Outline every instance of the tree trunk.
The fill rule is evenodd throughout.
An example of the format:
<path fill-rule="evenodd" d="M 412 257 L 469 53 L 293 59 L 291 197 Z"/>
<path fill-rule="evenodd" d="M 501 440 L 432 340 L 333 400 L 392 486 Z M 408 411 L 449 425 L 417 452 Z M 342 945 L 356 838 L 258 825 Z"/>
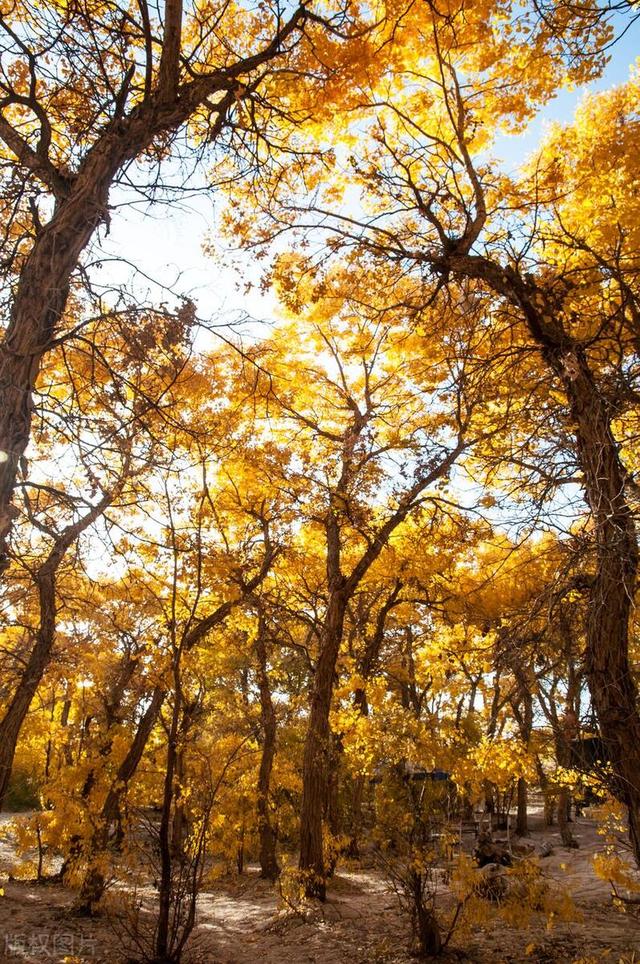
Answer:
<path fill-rule="evenodd" d="M 18 737 L 25 717 L 51 657 L 56 638 L 57 620 L 56 576 L 59 566 L 69 548 L 90 525 L 99 518 L 113 499 L 113 493 L 105 493 L 98 503 L 76 522 L 68 526 L 56 536 L 54 544 L 45 560 L 33 577 L 38 590 L 39 624 L 35 642 L 26 667 L 20 678 L 12 699 L 0 724 L 0 810 L 3 805 L 12 769 Z M 0 491 L 0 556 L 2 539 L 1 528 L 1 495 Z M 128 467 L 123 469 L 123 479 L 128 471 Z M 2 567 L 0 558 L 0 573 Z"/>
<path fill-rule="evenodd" d="M 92 838 L 89 852 L 87 856 L 89 865 L 81 887 L 76 908 L 78 913 L 91 915 L 95 906 L 103 896 L 106 885 L 104 873 L 93 865 L 94 858 L 108 846 L 110 828 L 117 815 L 121 801 L 126 791 L 128 783 L 134 776 L 153 728 L 157 720 L 166 694 L 160 687 L 156 687 L 153 692 L 150 703 L 139 722 L 134 738 L 128 752 L 118 769 L 117 774 L 104 802 L 96 830 Z"/>
<path fill-rule="evenodd" d="M 554 825 L 554 816 L 556 808 L 556 795 L 548 785 L 543 789 L 544 801 L 544 824 L 546 827 L 550 827 Z"/>
<path fill-rule="evenodd" d="M 117 166 L 107 166 L 107 179 L 96 179 L 90 191 L 78 191 L 72 199 L 65 199 L 56 205 L 51 221 L 42 229 L 22 270 L 8 327 L 0 351 L 0 449 L 7 457 L 0 465 L 0 570 L 6 566 L 6 545 L 15 511 L 11 505 L 18 464 L 29 442 L 33 404 L 32 395 L 36 382 L 42 357 L 50 347 L 59 321 L 67 302 L 70 278 L 81 254 L 107 209 L 108 189 Z"/>
<path fill-rule="evenodd" d="M 213 97 L 217 118 L 211 129 L 213 141 L 223 128 L 227 113 L 245 93 L 239 79 L 267 62 L 277 59 L 288 49 L 284 41 L 303 26 L 307 11 L 300 5 L 261 50 L 222 69 L 191 78 L 178 86 L 179 75 L 176 33 L 161 60 L 162 84 L 124 114 L 128 90 L 126 80 L 119 94 L 111 118 L 79 164 L 77 173 L 65 177 L 47 158 L 48 187 L 57 200 L 50 220 L 39 232 L 21 272 L 5 337 L 0 344 L 0 450 L 4 455 L 0 465 L 0 571 L 7 566 L 7 544 L 15 511 L 12 500 L 18 466 L 29 441 L 33 404 L 33 394 L 42 358 L 50 348 L 60 319 L 66 307 L 71 278 L 98 225 L 107 217 L 110 189 L 119 170 L 142 153 L 160 135 L 178 130 L 202 103 Z M 175 27 L 179 20 L 177 4 L 170 4 L 169 22 Z"/>
<path fill-rule="evenodd" d="M 438 921 L 432 908 L 425 905 L 422 884 L 422 875 L 415 871 L 411 871 L 411 887 L 413 903 L 415 944 L 414 955 L 423 958 L 437 957 L 442 951 L 442 937 Z"/>
<path fill-rule="evenodd" d="M 174 703 L 172 711 L 167 750 L 162 809 L 158 839 L 160 855 L 160 873 L 158 907 L 158 919 L 155 943 L 156 960 L 163 961 L 168 959 L 171 939 L 170 928 L 172 889 L 172 881 L 173 859 L 171 851 L 171 828 L 174 805 L 175 788 L 174 783 L 176 765 L 178 753 L 179 725 L 182 707 L 181 689 L 178 662 L 174 668 L 175 685 L 173 692 Z"/>
<path fill-rule="evenodd" d="M 335 669 L 341 641 L 346 603 L 346 594 L 335 590 L 330 598 L 320 652 L 316 668 L 309 721 L 303 756 L 303 789 L 300 831 L 300 859 L 299 866 L 305 878 L 305 889 L 308 896 L 324 900 L 326 896 L 326 876 L 323 853 L 323 817 L 327 803 L 328 769 L 331 750 L 329 719 Z"/>
<path fill-rule="evenodd" d="M 568 848 L 574 849 L 578 848 L 578 843 L 573 834 L 568 820 L 571 800 L 570 790 L 566 786 L 562 786 L 558 792 L 557 801 L 557 813 L 558 825 L 563 845 Z"/>
<path fill-rule="evenodd" d="M 176 753 L 174 779 L 174 802 L 171 832 L 171 847 L 172 857 L 179 861 L 183 860 L 185 840 L 188 832 L 188 818 L 185 812 L 185 799 L 183 789 L 185 782 L 185 773 L 186 759 L 185 754 L 187 737 L 195 718 L 198 708 L 198 700 L 189 704 L 183 703 L 182 718 L 180 724 L 179 744 Z"/>
<path fill-rule="evenodd" d="M 396 578 L 393 588 L 378 611 L 374 626 L 373 632 L 366 636 L 364 651 L 357 667 L 365 686 L 356 688 L 354 694 L 354 705 L 364 717 L 369 715 L 366 686 L 378 663 L 385 633 L 387 618 L 393 609 L 398 603 L 403 586 L 402 580 Z M 351 835 L 346 851 L 347 855 L 353 858 L 359 857 L 360 839 L 363 822 L 362 808 L 366 782 L 366 777 L 360 774 L 355 777 L 353 784 L 351 812 Z"/>
<path fill-rule="evenodd" d="M 455 446 L 424 474 L 419 474 L 396 508 L 378 528 L 347 578 L 341 571 L 341 537 L 339 521 L 352 476 L 355 445 L 368 420 L 362 415 L 354 401 L 355 414 L 349 431 L 345 433 L 341 474 L 325 522 L 327 549 L 328 604 L 320 640 L 319 653 L 315 671 L 309 719 L 303 758 L 303 788 L 300 830 L 300 868 L 307 895 L 324 900 L 326 895 L 326 878 L 323 855 L 322 817 L 327 805 L 327 779 L 331 747 L 329 721 L 335 669 L 341 643 L 346 606 L 364 576 L 375 562 L 394 531 L 407 517 L 426 488 L 449 471 L 465 447 L 465 439 L 460 434 Z"/>
<path fill-rule="evenodd" d="M 544 826 L 548 827 L 552 826 L 554 821 L 555 801 L 555 790 L 550 786 L 550 782 L 544 771 L 540 758 L 536 754 L 536 769 L 538 776 L 538 780 L 543 796 L 543 816 Z"/>
<path fill-rule="evenodd" d="M 241 825 L 236 853 L 236 868 L 238 875 L 242 876 L 244 872 L 245 856 L 245 840 L 246 818 L 245 813 L 243 809 Z"/>
<path fill-rule="evenodd" d="M 76 534 L 88 525 L 86 520 L 86 525 L 70 527 L 56 542 L 47 559 L 37 572 L 35 578 L 38 590 L 39 612 L 39 626 L 34 645 L 26 667 L 20 678 L 12 699 L 0 724 L 0 810 L 3 806 L 9 782 L 19 734 L 32 700 L 48 665 L 56 638 L 56 570 L 72 540 L 71 533 Z M 85 518 L 92 521 L 97 516 L 90 512 Z"/>
<path fill-rule="evenodd" d="M 0 724 L 0 810 L 3 807 L 10 778 L 19 734 L 33 698 L 49 662 L 55 638 L 55 594 L 53 577 L 46 582 L 46 587 L 40 591 L 41 609 L 40 627 L 25 670 L 20 679 L 12 699 Z"/>
<path fill-rule="evenodd" d="M 357 774 L 353 782 L 352 804 L 351 811 L 351 833 L 349 842 L 346 853 L 350 857 L 358 859 L 360 855 L 360 837 L 362 832 L 363 820 L 363 802 L 366 778 L 361 774 Z"/>
<path fill-rule="evenodd" d="M 640 716 L 637 691 L 629 661 L 629 622 L 635 594 L 638 563 L 638 544 L 633 515 L 626 500 L 625 487 L 627 477 L 611 427 L 612 413 L 590 367 L 584 345 L 564 331 L 562 305 L 556 292 L 529 279 L 523 280 L 513 267 L 506 267 L 481 256 L 462 254 L 454 256 L 447 266 L 469 277 L 480 278 L 522 312 L 532 338 L 539 346 L 545 360 L 562 385 L 567 397 L 575 434 L 578 460 L 582 474 L 582 484 L 594 521 L 596 553 L 596 572 L 591 594 L 585 658 L 586 676 L 613 773 L 611 790 L 627 808 L 630 840 L 636 862 L 640 867 Z"/>
<path fill-rule="evenodd" d="M 265 626 L 261 618 L 256 641 L 257 667 L 257 674 L 260 697 L 262 736 L 263 740 L 258 782 L 256 807 L 257 811 L 259 836 L 259 858 L 262 879 L 276 880 L 280 873 L 276 849 L 276 837 L 271 820 L 269 803 L 271 776 L 276 747 L 276 717 L 271 694 L 267 665 L 266 641 L 264 636 Z"/>
<path fill-rule="evenodd" d="M 627 806 L 630 839 L 636 861 L 640 866 L 640 716 L 638 712 L 638 695 L 629 664 L 628 647 L 629 622 L 635 591 L 638 556 L 637 538 L 632 515 L 625 499 L 625 475 L 602 398 L 593 382 L 584 357 L 580 355 L 577 376 L 572 382 L 572 411 L 578 427 L 577 437 L 585 488 L 596 526 L 597 566 L 587 629 L 586 675 L 614 776 L 613 792 Z"/>
<path fill-rule="evenodd" d="M 517 836 L 528 836 L 528 802 L 527 783 L 524 777 L 519 777 L 517 785 L 517 809 L 516 832 Z"/>
<path fill-rule="evenodd" d="M 340 804 L 340 791 L 341 759 L 343 751 L 341 736 L 330 732 L 330 746 L 329 769 L 327 783 L 326 821 L 327 828 L 331 838 L 330 857 L 325 868 L 327 878 L 333 877 L 341 852 L 338 842 L 342 834 L 342 814 Z"/>
<path fill-rule="evenodd" d="M 556 756 L 559 766 L 567 770 L 571 765 L 571 744 L 578 736 L 578 719 L 569 700 L 564 715 L 558 721 L 558 727 L 555 734 Z M 578 848 L 578 843 L 573 834 L 569 822 L 571 803 L 571 789 L 565 783 L 561 783 L 556 798 L 558 825 L 563 845 L 573 849 Z"/>

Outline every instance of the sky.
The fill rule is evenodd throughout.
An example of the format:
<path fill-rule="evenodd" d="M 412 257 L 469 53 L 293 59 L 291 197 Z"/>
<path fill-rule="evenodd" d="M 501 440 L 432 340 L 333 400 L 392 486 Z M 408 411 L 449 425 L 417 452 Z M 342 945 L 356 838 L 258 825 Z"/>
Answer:
<path fill-rule="evenodd" d="M 614 22 L 623 31 L 628 28 L 610 49 L 610 61 L 601 77 L 590 84 L 571 90 L 562 90 L 540 113 L 534 121 L 530 123 L 525 133 L 501 137 L 496 144 L 496 152 L 504 158 L 507 167 L 514 169 L 532 153 L 540 142 L 546 127 L 553 122 L 565 123 L 571 121 L 576 107 L 585 94 L 608 89 L 628 80 L 630 68 L 640 56 L 640 18 L 634 21 L 618 16 Z"/>
<path fill-rule="evenodd" d="M 222 263 L 226 244 L 217 234 L 215 227 L 217 201 L 213 191 L 208 196 L 194 196 L 183 202 L 144 208 L 118 205 L 127 199 L 122 193 L 110 199 L 115 206 L 109 234 L 100 247 L 115 260 L 100 270 L 102 280 L 123 281 L 131 274 L 131 267 L 117 265 L 118 257 L 124 257 L 142 273 L 137 279 L 138 291 L 146 293 L 156 302 L 164 297 L 161 290 L 146 281 L 144 275 L 160 280 L 168 289 L 187 293 L 195 299 L 200 317 L 221 325 L 244 313 L 263 322 L 277 319 L 277 306 L 272 295 L 259 293 L 261 265 L 249 254 L 241 255 L 242 276 Z M 522 134 L 501 136 L 496 143 L 494 154 L 501 157 L 505 168 L 513 172 L 538 145 L 546 127 L 553 121 L 566 122 L 571 120 L 576 106 L 587 91 L 603 90 L 628 79 L 630 65 L 640 56 L 640 20 L 636 20 L 622 37 L 611 47 L 611 59 L 603 75 L 599 80 L 581 88 L 561 91 L 540 113 Z M 223 258 L 213 258 L 203 252 L 203 242 L 209 236 Z M 618 18 L 621 27 L 630 23 L 627 16 Z M 244 282 L 253 281 L 254 288 L 246 293 Z M 172 301 L 168 291 L 165 300 Z"/>
<path fill-rule="evenodd" d="M 131 273 L 131 264 L 138 269 L 136 288 L 156 303 L 164 298 L 171 303 L 174 290 L 187 293 L 196 300 L 199 317 L 223 325 L 241 314 L 269 322 L 277 319 L 278 309 L 273 295 L 259 293 L 258 284 L 262 267 L 249 253 L 240 257 L 243 277 L 203 251 L 203 243 L 208 237 L 222 253 L 226 245 L 216 233 L 215 224 L 218 205 L 215 193 L 193 196 L 184 201 L 144 207 L 127 205 L 128 196 L 121 191 L 112 197 L 113 211 L 108 236 L 101 242 L 101 252 L 114 258 L 102 268 L 99 275 L 106 284 L 124 281 Z M 506 170 L 515 171 L 536 148 L 550 122 L 569 122 L 579 101 L 586 93 L 606 89 L 627 80 L 630 66 L 640 54 L 640 20 L 612 48 L 610 61 L 602 77 L 586 87 L 561 91 L 540 113 L 522 134 L 500 136 L 492 153 L 500 158 Z M 574 499 L 581 500 L 576 489 L 564 494 L 566 504 L 555 504 L 559 529 L 569 526 L 575 517 Z M 477 505 L 479 489 L 471 480 L 457 473 L 454 480 L 462 503 Z M 504 514 L 485 510 L 485 516 L 499 526 L 505 527 Z M 248 293 L 243 282 L 249 278 L 256 286 Z M 161 282 L 167 289 L 165 293 L 154 283 L 144 276 Z M 210 339 L 202 338 L 196 347 L 205 348 Z M 517 520 L 512 520 L 513 536 L 517 536 Z M 248 330 L 254 335 L 257 329 L 253 324 Z M 130 265 L 119 262 L 123 257 Z"/>

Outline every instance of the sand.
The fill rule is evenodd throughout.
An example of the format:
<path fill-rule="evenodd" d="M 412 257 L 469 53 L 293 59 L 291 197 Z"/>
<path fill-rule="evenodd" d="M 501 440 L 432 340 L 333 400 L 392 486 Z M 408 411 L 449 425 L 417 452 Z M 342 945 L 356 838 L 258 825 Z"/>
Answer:
<path fill-rule="evenodd" d="M 340 868 L 330 885 L 327 903 L 303 917 L 287 912 L 276 890 L 258 877 L 257 868 L 251 865 L 243 876 L 223 879 L 199 896 L 198 927 L 184 960 L 209 964 L 352 964 L 407 964 L 414 959 L 408 953 L 409 924 L 387 884 L 377 869 L 350 865 Z M 548 928 L 546 918 L 536 913 L 527 929 L 514 929 L 494 919 L 488 905 L 487 920 L 464 939 L 453 941 L 448 958 L 492 964 L 507 962 L 611 962 L 633 964 L 640 962 L 640 909 L 630 908 L 623 914 L 612 905 L 609 885 L 595 876 L 591 857 L 603 845 L 592 820 L 583 818 L 573 827 L 581 849 L 565 851 L 554 828 L 534 831 L 528 841 L 538 846 L 543 838 L 554 842 L 554 853 L 540 862 L 556 887 L 571 891 L 580 919 Z M 0 899 L 0 962 L 86 962 L 120 964 L 128 960 L 117 916 L 106 914 L 89 920 L 72 916 L 74 892 L 67 887 L 6 880 L 13 858 L 10 839 L 0 846 L 0 871 L 5 894 Z M 148 887 L 143 896 L 152 905 L 153 891 Z"/>

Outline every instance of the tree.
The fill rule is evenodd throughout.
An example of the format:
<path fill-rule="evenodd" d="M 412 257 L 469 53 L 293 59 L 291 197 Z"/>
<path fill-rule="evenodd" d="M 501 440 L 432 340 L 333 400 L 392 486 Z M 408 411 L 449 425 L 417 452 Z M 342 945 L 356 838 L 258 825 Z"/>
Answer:
<path fill-rule="evenodd" d="M 284 337 L 262 348 L 258 363 L 270 373 L 262 377 L 265 411 L 277 436 L 293 424 L 298 441 L 286 466 L 286 478 L 278 483 L 307 519 L 321 584 L 318 619 L 313 628 L 315 657 L 309 721 L 304 751 L 300 867 L 310 894 L 324 898 L 323 814 L 326 810 L 331 749 L 330 714 L 336 664 L 341 646 L 347 608 L 361 582 L 400 525 L 429 499 L 430 488 L 448 475 L 457 458 L 474 442 L 478 387 L 472 363 L 451 353 L 443 360 L 401 361 L 400 352 L 409 338 L 402 311 L 380 317 L 348 293 L 367 283 L 367 273 L 342 267 L 324 281 L 322 292 L 310 290 L 313 306 L 307 329 L 307 351 L 314 352 L 304 364 L 305 380 L 299 379 L 299 354 L 292 369 Z M 460 373 L 465 390 L 455 387 L 455 371 Z M 433 344 L 434 355 L 442 349 Z"/>
<path fill-rule="evenodd" d="M 464 28 L 430 8 L 422 25 L 429 44 L 405 73 L 399 70 L 394 91 L 371 84 L 360 115 L 370 134 L 345 182 L 362 193 L 362 209 L 344 217 L 335 204 L 335 187 L 329 184 L 311 206 L 286 198 L 271 216 L 335 231 L 329 251 L 351 247 L 376 265 L 395 264 L 398 280 L 388 301 L 391 305 L 411 290 L 410 305 L 416 325 L 432 315 L 434 304 L 466 314 L 484 313 L 487 338 L 502 339 L 515 365 L 503 403 L 516 418 L 522 397 L 517 386 L 536 380 L 551 393 L 552 409 L 579 478 L 593 522 L 597 557 L 587 636 L 587 677 L 598 718 L 616 776 L 615 793 L 628 808 L 631 839 L 640 862 L 640 724 L 636 688 L 629 660 L 629 625 L 636 585 L 638 554 L 634 510 L 628 498 L 633 484 L 623 451 L 623 418 L 637 398 L 632 346 L 637 320 L 633 202 L 624 190 L 613 205 L 630 206 L 617 229 L 598 175 L 577 180 L 574 171 L 587 154 L 581 134 L 564 139 L 577 145 L 564 182 L 553 146 L 543 148 L 533 174 L 519 182 L 495 170 L 485 155 L 499 129 L 521 125 L 568 69 L 583 77 L 598 67 L 598 45 L 568 68 L 552 35 L 527 22 L 550 72 L 538 71 L 530 98 L 507 60 L 498 64 L 492 44 L 487 50 L 471 29 L 463 10 Z M 612 114 L 621 118 L 621 127 L 638 125 L 629 107 L 637 88 L 633 80 L 628 94 L 602 98 L 602 128 L 611 127 Z M 597 211 L 603 225 L 588 242 L 573 220 L 582 211 Z M 618 164 L 634 179 L 635 155 L 627 157 L 631 142 L 624 137 L 617 146 Z M 296 276 L 323 273 L 314 253 L 303 258 Z M 504 365 L 504 355 L 486 354 L 487 371 Z M 526 448 L 512 464 L 527 462 Z M 610 373 L 612 353 L 620 359 Z M 556 491 L 551 475 L 549 492 Z"/>
<path fill-rule="evenodd" d="M 339 7 L 323 20 L 303 4 L 286 13 L 278 5 L 241 10 L 223 2 L 215 8 L 185 8 L 181 0 L 167 0 L 162 16 L 144 0 L 134 10 L 125 5 L 104 9 L 82 4 L 69 8 L 26 1 L 3 13 L 0 27 L 5 63 L 1 79 L 0 136 L 5 148 L 5 163 L 16 168 L 5 193 L 10 227 L 6 238 L 9 321 L 0 350 L 0 553 L 4 560 L 13 516 L 11 504 L 18 467 L 30 437 L 35 391 L 43 357 L 76 323 L 67 311 L 73 296 L 81 297 L 82 255 L 102 224 L 108 229 L 112 188 L 130 184 L 136 161 L 139 174 L 150 164 L 158 164 L 158 172 L 136 190 L 156 196 L 163 183 L 158 177 L 162 160 L 174 152 L 182 130 L 197 150 L 235 138 L 249 148 L 278 142 L 277 127 L 286 128 L 297 119 L 290 95 L 299 91 L 303 116 L 310 74 L 325 77 L 332 72 L 314 50 L 326 27 L 340 31 L 337 48 L 353 26 L 349 9 Z M 281 82 L 288 74 L 294 83 Z"/>
<path fill-rule="evenodd" d="M 7 575 L 10 591 L 6 596 L 7 614 L 12 622 L 22 621 L 27 635 L 28 654 L 18 673 L 0 723 L 0 803 L 5 797 L 20 729 L 56 647 L 61 578 L 64 574 L 67 592 L 80 569 L 79 542 L 83 535 L 93 530 L 106 511 L 130 502 L 136 478 L 147 461 L 160 458 L 156 433 L 163 420 L 162 403 L 167 404 L 171 389 L 185 362 L 184 332 L 174 319 L 146 318 L 147 336 L 152 325 L 160 340 L 156 349 L 141 349 L 145 334 L 144 319 L 138 319 L 138 339 L 128 339 L 127 315 L 103 316 L 84 327 L 81 334 L 49 355 L 46 375 L 52 387 L 48 398 L 43 403 L 36 439 L 42 445 L 28 477 L 26 460 L 19 486 L 24 506 L 19 518 L 13 563 Z M 100 351 L 109 342 L 112 363 L 118 361 L 117 377 Z M 50 477 L 58 470 L 65 485 Z M 87 384 L 87 368 L 92 370 L 92 383 Z M 22 604 L 15 606 L 15 589 Z M 73 563 L 68 558 L 75 551 Z"/>

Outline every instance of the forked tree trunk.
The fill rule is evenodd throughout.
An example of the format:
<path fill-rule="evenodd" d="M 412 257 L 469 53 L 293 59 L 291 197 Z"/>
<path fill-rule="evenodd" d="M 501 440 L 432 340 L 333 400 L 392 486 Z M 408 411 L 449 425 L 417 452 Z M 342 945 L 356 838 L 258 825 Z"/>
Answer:
<path fill-rule="evenodd" d="M 331 748 L 329 720 L 335 671 L 342 638 L 346 607 L 362 579 L 376 561 L 391 535 L 407 517 L 426 488 L 449 471 L 465 447 L 465 439 L 460 435 L 454 448 L 448 451 L 436 465 L 415 480 L 413 486 L 406 491 L 397 508 L 378 529 L 347 578 L 341 571 L 341 540 L 339 514 L 331 505 L 325 524 L 327 540 L 327 570 L 329 597 L 320 639 L 319 652 L 314 676 L 309 719 L 303 757 L 303 789 L 300 826 L 300 870 L 305 880 L 305 889 L 308 896 L 324 900 L 326 895 L 326 875 L 323 856 L 322 818 L 327 806 L 328 776 Z M 351 480 L 352 462 L 355 444 L 368 420 L 358 413 L 349 431 L 345 434 L 342 473 L 336 491 L 342 505 Z"/>

